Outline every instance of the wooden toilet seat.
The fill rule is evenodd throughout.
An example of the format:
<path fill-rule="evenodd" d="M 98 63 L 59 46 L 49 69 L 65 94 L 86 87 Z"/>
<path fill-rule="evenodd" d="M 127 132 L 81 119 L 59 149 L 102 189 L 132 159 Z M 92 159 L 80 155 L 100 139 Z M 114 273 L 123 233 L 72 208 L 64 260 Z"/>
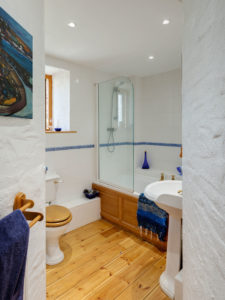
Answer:
<path fill-rule="evenodd" d="M 46 227 L 58 227 L 63 226 L 69 223 L 72 219 L 72 215 L 70 211 L 70 210 L 65 207 L 57 205 L 53 205 L 46 207 Z"/>

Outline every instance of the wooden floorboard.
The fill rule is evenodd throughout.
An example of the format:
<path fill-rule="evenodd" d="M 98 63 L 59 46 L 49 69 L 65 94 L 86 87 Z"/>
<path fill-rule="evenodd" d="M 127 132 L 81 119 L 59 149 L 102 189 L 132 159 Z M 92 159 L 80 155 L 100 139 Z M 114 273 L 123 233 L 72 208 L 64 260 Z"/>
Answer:
<path fill-rule="evenodd" d="M 164 269 L 166 260 L 165 253 L 160 251 L 149 243 L 142 241 L 132 234 L 104 220 L 100 220 L 77 229 L 64 235 L 60 241 L 60 246 L 64 252 L 65 258 L 63 262 L 55 266 L 47 266 L 47 299 L 72 300 L 86 299 L 91 300 L 143 300 L 165 300 L 169 299 L 161 290 L 159 286 L 159 278 Z"/>

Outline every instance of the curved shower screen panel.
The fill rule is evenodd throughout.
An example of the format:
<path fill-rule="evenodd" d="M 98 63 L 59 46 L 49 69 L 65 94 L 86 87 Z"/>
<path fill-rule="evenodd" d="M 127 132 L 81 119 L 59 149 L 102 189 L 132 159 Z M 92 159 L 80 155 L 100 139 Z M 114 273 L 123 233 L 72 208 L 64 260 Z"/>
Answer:
<path fill-rule="evenodd" d="M 115 186 L 124 188 L 128 190 L 133 190 L 134 172 L 134 116 L 134 94 L 132 82 L 127 78 L 119 78 L 117 79 L 103 82 L 98 85 L 98 123 L 99 163 L 98 169 L 99 177 L 99 181 Z"/>

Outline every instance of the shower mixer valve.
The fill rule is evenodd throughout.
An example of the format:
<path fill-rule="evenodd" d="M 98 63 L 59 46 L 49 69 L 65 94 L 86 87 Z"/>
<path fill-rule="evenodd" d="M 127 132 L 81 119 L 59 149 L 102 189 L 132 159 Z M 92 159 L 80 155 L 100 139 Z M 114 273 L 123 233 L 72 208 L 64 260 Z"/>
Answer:
<path fill-rule="evenodd" d="M 107 128 L 107 131 L 112 132 L 116 131 L 116 128 Z"/>

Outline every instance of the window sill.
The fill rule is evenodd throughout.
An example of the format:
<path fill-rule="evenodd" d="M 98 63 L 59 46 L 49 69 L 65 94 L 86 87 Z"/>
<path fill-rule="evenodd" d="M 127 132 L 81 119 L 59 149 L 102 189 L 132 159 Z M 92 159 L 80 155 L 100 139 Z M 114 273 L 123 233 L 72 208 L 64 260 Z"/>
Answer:
<path fill-rule="evenodd" d="M 77 133 L 77 131 L 45 131 L 45 133 L 50 134 L 55 134 L 68 133 Z"/>

